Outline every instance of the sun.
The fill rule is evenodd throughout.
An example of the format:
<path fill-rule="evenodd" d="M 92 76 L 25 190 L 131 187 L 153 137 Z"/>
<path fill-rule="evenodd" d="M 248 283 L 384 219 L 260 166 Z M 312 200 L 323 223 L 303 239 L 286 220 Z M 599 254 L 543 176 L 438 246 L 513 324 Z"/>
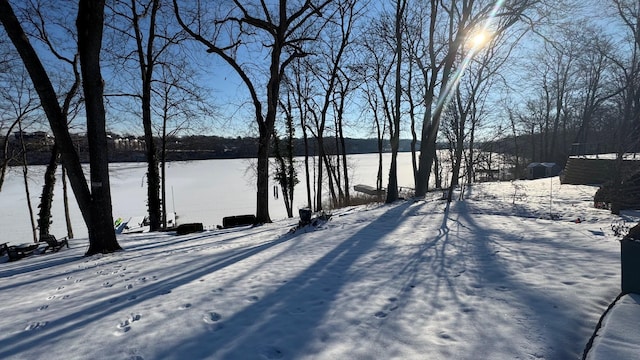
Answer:
<path fill-rule="evenodd" d="M 490 40 L 490 38 L 489 34 L 485 31 L 480 31 L 474 34 L 473 34 L 469 40 L 471 46 L 477 49 L 484 47 Z"/>

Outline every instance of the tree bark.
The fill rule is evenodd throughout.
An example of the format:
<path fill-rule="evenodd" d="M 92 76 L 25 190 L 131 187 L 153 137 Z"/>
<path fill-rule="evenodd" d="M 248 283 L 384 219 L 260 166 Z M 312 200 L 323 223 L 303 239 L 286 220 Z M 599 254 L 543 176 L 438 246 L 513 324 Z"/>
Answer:
<path fill-rule="evenodd" d="M 92 220 L 89 227 L 90 246 L 85 255 L 88 256 L 99 253 L 108 253 L 122 249 L 116 240 L 113 222 L 109 175 L 105 113 L 103 98 L 103 82 L 100 66 L 100 55 L 104 18 L 104 0 L 80 0 L 76 24 L 78 31 L 78 46 L 83 84 L 87 122 L 87 133 L 90 156 L 90 176 L 92 201 L 90 207 Z"/>

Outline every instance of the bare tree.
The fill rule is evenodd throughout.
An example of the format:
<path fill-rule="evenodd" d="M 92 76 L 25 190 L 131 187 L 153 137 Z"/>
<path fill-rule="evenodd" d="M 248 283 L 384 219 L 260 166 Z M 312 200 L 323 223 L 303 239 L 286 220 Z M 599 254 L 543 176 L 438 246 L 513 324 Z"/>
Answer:
<path fill-rule="evenodd" d="M 110 184 L 102 182 L 108 167 L 107 158 L 94 153 L 91 165 L 92 180 L 91 184 L 96 193 L 90 192 L 79 159 L 68 130 L 67 123 L 57 99 L 56 94 L 49 77 L 16 16 L 7 0 L 0 0 L 0 20 L 29 73 L 60 150 L 62 162 L 66 169 L 75 196 L 89 232 L 90 244 L 88 255 L 100 252 L 110 252 L 121 249 L 116 240 L 111 215 L 110 192 L 104 188 Z M 77 16 L 83 21 L 79 21 L 79 46 L 89 58 L 89 62 L 99 66 L 100 39 L 102 26 L 101 7 L 105 3 L 93 2 L 89 4 L 82 2 Z M 92 120 L 96 114 L 100 118 L 99 109 L 94 109 L 97 94 L 91 91 L 102 86 L 102 78 L 94 76 L 90 79 L 84 79 L 94 102 L 90 104 L 89 115 Z M 91 146 L 100 148 L 101 155 L 106 155 L 106 133 L 102 143 Z M 86 44 L 84 36 L 93 36 L 89 42 L 94 47 L 82 49 Z M 87 75 L 99 73 L 99 67 L 90 69 L 85 68 Z M 92 123 L 88 131 L 93 134 L 94 126 L 101 124 Z M 102 165 L 100 171 L 93 166 Z M 81 32 L 91 28 L 91 32 Z M 100 140 L 99 136 L 91 140 Z M 104 120 L 104 111 L 101 118 Z M 101 94 L 99 90 L 100 99 L 101 104 Z M 108 171 L 105 178 L 108 179 Z"/>
<path fill-rule="evenodd" d="M 86 254 L 88 256 L 99 253 L 106 253 L 121 250 L 115 236 L 113 221 L 109 175 L 105 113 L 103 98 L 103 90 L 104 86 L 100 66 L 100 54 L 104 21 L 104 0 L 80 0 L 76 22 L 78 30 L 78 46 L 87 121 L 87 133 L 90 154 L 91 212 L 91 221 L 88 227 L 90 239 L 90 244 Z"/>
<path fill-rule="evenodd" d="M 202 87 L 193 81 L 198 76 L 188 64 L 174 60 L 180 57 L 176 55 L 171 63 L 160 63 L 159 75 L 153 90 L 153 104 L 152 108 L 157 118 L 161 119 L 161 124 L 158 124 L 155 130 L 161 140 L 160 163 L 162 218 L 161 224 L 165 230 L 167 226 L 167 213 L 166 167 L 169 139 L 174 137 L 178 134 L 189 130 L 197 132 L 199 128 L 199 123 L 197 119 L 204 115 L 214 115 L 213 108 L 207 104 Z"/>
<path fill-rule="evenodd" d="M 59 9 L 49 3 L 43 3 L 39 1 L 29 2 L 29 7 L 25 9 L 25 19 L 31 29 L 31 37 L 38 40 L 58 62 L 56 75 L 60 78 L 62 97 L 62 114 L 68 125 L 79 111 L 81 100 L 77 98 L 81 80 L 78 66 L 77 47 L 67 45 L 69 38 L 73 39 L 72 43 L 76 43 L 75 31 L 64 15 L 64 10 Z M 53 201 L 56 178 L 56 171 L 58 166 L 60 155 L 58 147 L 55 142 L 51 148 L 51 156 L 45 172 L 39 207 L 38 221 L 39 237 L 43 238 L 48 236 L 52 217 L 51 210 Z M 70 216 L 67 211 L 64 216 Z M 51 27 L 57 30 L 51 31 Z M 66 223 L 70 223 L 68 217 Z"/>
<path fill-rule="evenodd" d="M 317 143 L 318 157 L 317 185 L 316 198 L 317 210 L 322 210 L 322 202 L 324 169 L 326 169 L 329 182 L 329 189 L 335 206 L 344 201 L 344 193 L 341 183 L 339 173 L 333 165 L 327 152 L 325 141 L 325 131 L 329 125 L 328 121 L 333 117 L 335 123 L 342 115 L 340 106 L 350 89 L 346 84 L 347 75 L 345 69 L 345 64 L 350 55 L 353 42 L 354 25 L 361 16 L 364 8 L 355 1 L 351 0 L 336 1 L 337 11 L 333 22 L 328 24 L 323 30 L 319 44 L 320 50 L 311 57 L 304 65 L 314 74 L 313 82 L 317 82 L 320 94 L 317 99 L 309 99 L 308 107 L 314 110 L 314 119 L 312 131 Z M 339 128 L 335 130 L 337 135 L 340 131 Z M 336 144 L 336 153 L 340 144 Z"/>
<path fill-rule="evenodd" d="M 171 47 L 182 43 L 186 35 L 173 27 L 170 21 L 174 16 L 170 13 L 170 3 L 159 0 L 117 0 L 109 7 L 114 16 L 114 20 L 110 25 L 114 32 L 113 41 L 126 44 L 124 50 L 118 47 L 115 51 L 109 51 L 116 60 L 122 62 L 123 71 L 121 77 L 132 76 L 137 86 L 133 86 L 131 97 L 139 102 L 137 113 L 141 114 L 145 142 L 145 150 L 147 161 L 147 201 L 150 230 L 155 231 L 159 230 L 166 215 L 162 215 L 160 198 L 161 184 L 158 162 L 158 152 L 155 137 L 152 105 L 154 93 L 154 86 L 162 86 L 161 82 L 156 73 L 159 66 L 177 66 L 178 58 L 172 58 Z M 127 74 L 130 68 L 136 69 L 138 74 Z M 123 93 L 110 95 L 129 95 Z"/>
<path fill-rule="evenodd" d="M 452 89 L 456 87 L 455 74 L 456 60 L 463 58 L 467 54 L 459 54 L 461 46 L 474 31 L 490 23 L 493 31 L 500 32 L 512 26 L 522 18 L 524 13 L 539 2 L 535 0 L 518 0 L 502 2 L 500 8 L 490 1 L 480 1 L 468 0 L 445 3 L 435 0 L 431 0 L 426 7 L 416 7 L 417 10 L 422 11 L 427 25 L 423 35 L 420 30 L 422 42 L 421 51 L 412 56 L 417 63 L 426 80 L 423 95 L 423 100 L 425 108 L 421 139 L 419 165 L 416 184 L 416 196 L 424 196 L 427 190 L 432 166 L 436 155 L 436 141 L 444 108 L 453 94 Z"/>
<path fill-rule="evenodd" d="M 201 26 L 206 20 L 202 18 L 202 13 L 198 11 L 186 23 L 181 15 L 178 3 L 174 0 L 174 9 L 179 23 L 191 36 L 206 47 L 208 52 L 218 55 L 239 75 L 250 92 L 255 111 L 255 117 L 259 132 L 259 139 L 257 159 L 257 190 L 256 221 L 260 223 L 271 222 L 268 205 L 269 197 L 269 163 L 270 145 L 274 130 L 278 106 L 280 86 L 286 68 L 294 59 L 306 56 L 309 52 L 303 47 L 315 37 L 314 20 L 322 17 L 324 9 L 332 2 L 328 0 L 315 1 L 305 0 L 291 4 L 286 0 L 280 0 L 270 8 L 264 0 L 259 3 L 239 0 L 219 5 L 219 12 L 213 21 L 213 36 L 207 36 Z M 258 80 L 250 78 L 251 65 L 243 62 L 236 55 L 240 49 L 257 42 L 260 46 L 256 52 L 265 52 L 269 59 L 268 69 L 262 79 L 266 84 L 266 100 L 261 100 L 257 90 Z"/>
<path fill-rule="evenodd" d="M 7 170 L 11 160 L 15 158 L 15 150 L 10 145 L 13 131 L 27 119 L 40 109 L 40 105 L 37 101 L 37 94 L 34 93 L 28 81 L 28 75 L 17 69 L 9 69 L 2 80 L 2 86 L 0 89 L 0 101 L 2 104 L 2 111 L 10 121 L 2 124 L 3 130 L 3 157 L 0 166 L 0 191 L 2 188 Z"/>
<path fill-rule="evenodd" d="M 403 26 L 405 10 L 407 6 L 407 0 L 395 0 L 395 28 L 395 79 L 393 113 L 392 120 L 389 127 L 391 139 L 390 140 L 392 154 L 388 181 L 386 202 L 389 203 L 396 201 L 398 198 L 397 159 L 398 152 L 399 148 L 401 115 L 401 101 L 403 93 L 402 78 L 403 56 Z"/>

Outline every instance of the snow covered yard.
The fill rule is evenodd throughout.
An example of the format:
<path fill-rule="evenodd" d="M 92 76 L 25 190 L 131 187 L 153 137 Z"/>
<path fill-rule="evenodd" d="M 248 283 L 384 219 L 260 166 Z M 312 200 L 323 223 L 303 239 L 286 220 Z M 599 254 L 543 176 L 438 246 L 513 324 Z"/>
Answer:
<path fill-rule="evenodd" d="M 206 232 L 181 236 L 159 233 L 120 236 L 119 242 L 127 251 L 105 256 L 83 257 L 87 239 L 71 240 L 72 248 L 0 265 L 0 358 L 108 359 L 579 359 L 602 313 L 620 291 L 619 243 L 609 225 L 618 218 L 591 207 L 595 187 L 563 185 L 557 179 L 477 184 L 467 190 L 467 200 L 450 204 L 434 199 L 338 210 L 327 223 L 290 232 L 297 220 L 284 220 L 258 227 Z M 627 221 L 638 221 L 632 214 L 626 214 Z"/>

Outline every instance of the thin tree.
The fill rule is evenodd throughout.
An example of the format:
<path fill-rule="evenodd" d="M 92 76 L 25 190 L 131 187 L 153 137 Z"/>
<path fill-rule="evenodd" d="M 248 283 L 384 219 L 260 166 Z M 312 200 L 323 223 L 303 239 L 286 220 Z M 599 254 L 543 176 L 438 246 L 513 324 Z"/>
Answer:
<path fill-rule="evenodd" d="M 395 85 L 394 92 L 393 117 L 389 127 L 391 139 L 390 138 L 391 150 L 391 160 L 387 190 L 386 202 L 389 203 L 396 201 L 398 198 L 397 159 L 399 147 L 401 124 L 401 101 L 403 93 L 402 80 L 401 76 L 403 63 L 403 27 L 404 15 L 407 4 L 407 0 L 397 0 L 395 3 L 395 50 L 396 54 L 395 59 Z"/>
<path fill-rule="evenodd" d="M 111 53 L 115 58 L 119 58 L 124 62 L 125 72 L 131 63 L 138 72 L 136 78 L 139 89 L 134 91 L 133 98 L 139 100 L 139 110 L 141 114 L 144 136 L 145 151 L 147 162 L 147 202 L 150 230 L 155 231 L 159 230 L 166 215 L 162 215 L 160 198 L 161 184 L 158 162 L 158 153 L 152 117 L 153 113 L 152 104 L 154 92 L 154 84 L 162 80 L 156 79 L 156 69 L 160 66 L 178 66 L 176 61 L 171 60 L 169 51 L 172 46 L 180 44 L 185 38 L 184 34 L 172 28 L 168 21 L 170 16 L 165 9 L 170 9 L 160 0 L 118 0 L 110 8 L 115 16 L 116 23 L 111 25 L 116 32 L 114 41 L 123 42 L 122 37 L 132 40 L 133 51 L 129 54 Z"/>
<path fill-rule="evenodd" d="M 32 235 L 34 243 L 37 243 L 38 239 L 37 234 L 37 228 L 36 223 L 34 219 L 34 212 L 30 192 L 28 180 L 28 165 L 27 150 L 24 138 L 24 134 L 22 124 L 22 120 L 18 121 L 19 137 L 21 151 L 22 169 L 23 181 L 25 188 L 26 201 L 28 207 L 30 223 L 31 225 Z"/>
<path fill-rule="evenodd" d="M 277 115 L 280 85 L 287 67 L 294 59 L 306 56 L 308 52 L 303 47 L 317 36 L 312 28 L 315 19 L 321 18 L 325 9 L 332 1 L 328 0 L 315 1 L 307 0 L 294 7 L 289 5 L 287 0 L 279 0 L 271 9 L 264 0 L 258 4 L 245 1 L 233 0 L 229 7 L 224 10 L 224 15 L 214 20 L 215 32 L 218 36 L 208 39 L 199 27 L 193 28 L 192 24 L 202 24 L 201 13 L 195 13 L 194 23 L 187 24 L 182 18 L 177 0 L 173 0 L 175 14 L 182 28 L 195 39 L 206 47 L 208 52 L 218 55 L 238 74 L 248 89 L 254 106 L 255 117 L 259 132 L 257 163 L 257 185 L 256 222 L 261 223 L 271 222 L 268 205 L 269 199 L 269 163 L 270 147 Z M 257 81 L 251 79 L 249 72 L 250 64 L 246 64 L 235 56 L 241 47 L 255 42 L 265 44 L 261 51 L 267 51 L 269 62 L 266 78 L 266 100 L 260 100 L 257 89 Z M 228 43 L 222 43 L 222 38 L 229 39 Z"/>

